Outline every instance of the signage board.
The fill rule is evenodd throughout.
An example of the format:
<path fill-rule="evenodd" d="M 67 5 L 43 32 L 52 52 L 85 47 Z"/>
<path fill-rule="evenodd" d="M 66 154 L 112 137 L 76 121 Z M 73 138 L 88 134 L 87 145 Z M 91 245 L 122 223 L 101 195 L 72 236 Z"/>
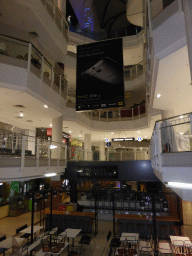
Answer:
<path fill-rule="evenodd" d="M 47 136 L 52 136 L 52 128 L 47 128 Z"/>
<path fill-rule="evenodd" d="M 109 108 L 120 107 L 124 107 L 124 73 L 123 56 L 122 37 L 117 39 L 109 40 L 83 45 L 77 46 L 77 52 L 76 95 L 76 111 L 83 111 L 87 110 Z"/>
<path fill-rule="evenodd" d="M 80 178 L 99 178 L 97 179 L 104 178 L 111 178 L 115 179 L 118 178 L 118 166 L 90 166 L 86 167 L 78 167 L 77 172 L 77 177 Z"/>
<path fill-rule="evenodd" d="M 118 142 L 129 141 L 133 141 L 136 139 L 132 137 L 133 138 L 113 138 L 112 141 L 114 142 Z"/>
<path fill-rule="evenodd" d="M 139 137 L 137 139 L 139 142 L 143 140 L 141 139 L 143 138 Z"/>

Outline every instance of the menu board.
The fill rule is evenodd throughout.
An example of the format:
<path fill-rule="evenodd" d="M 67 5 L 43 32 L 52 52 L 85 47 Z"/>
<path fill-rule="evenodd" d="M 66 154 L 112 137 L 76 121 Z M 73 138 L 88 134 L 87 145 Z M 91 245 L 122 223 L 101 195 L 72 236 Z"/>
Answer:
<path fill-rule="evenodd" d="M 106 178 L 111 178 L 115 179 L 118 178 L 118 166 L 89 166 L 87 167 L 78 167 L 77 170 L 77 178 Z"/>

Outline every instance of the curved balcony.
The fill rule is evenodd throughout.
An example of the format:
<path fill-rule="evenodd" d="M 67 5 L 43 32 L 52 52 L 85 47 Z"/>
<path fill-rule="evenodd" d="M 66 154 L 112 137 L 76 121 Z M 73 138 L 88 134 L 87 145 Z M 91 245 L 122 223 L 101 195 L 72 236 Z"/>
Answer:
<path fill-rule="evenodd" d="M 49 62 L 46 58 L 32 43 L 20 40 L 2 35 L 0 35 L 0 40 L 3 47 L 0 51 L 0 63 L 6 64 L 12 66 L 26 69 L 27 71 L 31 71 L 36 77 L 40 79 L 47 85 L 52 88 L 55 92 L 59 94 L 65 99 L 67 98 L 67 81 L 64 77 L 64 73 L 59 66 L 55 67 Z"/>

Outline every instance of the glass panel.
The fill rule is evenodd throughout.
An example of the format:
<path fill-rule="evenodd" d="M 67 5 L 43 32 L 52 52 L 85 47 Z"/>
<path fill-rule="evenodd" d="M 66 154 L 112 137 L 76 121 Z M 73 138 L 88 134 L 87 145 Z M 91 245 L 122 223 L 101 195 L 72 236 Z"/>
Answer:
<path fill-rule="evenodd" d="M 39 157 L 43 157 L 48 158 L 48 148 L 49 146 L 48 141 L 42 140 L 39 142 Z"/>
<path fill-rule="evenodd" d="M 62 76 L 61 83 L 61 92 L 62 98 L 63 96 L 66 100 L 67 96 L 67 80 L 63 77 Z"/>
<path fill-rule="evenodd" d="M 107 114 L 106 110 L 100 110 L 100 120 L 103 121 L 107 120 Z"/>
<path fill-rule="evenodd" d="M 92 113 L 92 119 L 95 120 L 99 121 L 99 111 L 97 110 L 93 110 Z"/>
<path fill-rule="evenodd" d="M 161 134 L 162 148 L 162 152 L 165 153 L 173 152 L 192 151 L 192 147 L 191 126 L 189 122 L 188 123 L 180 123 L 178 122 L 182 122 L 182 118 L 181 120 L 180 118 L 176 120 L 167 120 L 162 123 Z M 185 120 L 183 118 L 183 122 L 185 122 Z M 176 125 L 173 124 L 177 123 L 176 124 Z"/>
<path fill-rule="evenodd" d="M 40 70 L 41 68 L 42 60 L 42 56 L 33 46 L 32 49 L 31 62 L 33 65 L 34 66 L 38 69 Z"/>
<path fill-rule="evenodd" d="M 52 80 L 52 75 L 51 77 L 52 71 L 52 65 L 45 59 L 44 58 L 43 72 L 43 74 L 51 80 Z"/>
<path fill-rule="evenodd" d="M 1 46 L 0 50 L 0 54 L 12 57 L 23 60 L 27 61 L 28 59 L 28 48 L 29 44 L 21 41 L 17 41 L 17 40 L 2 36 L 0 36 Z"/>
<path fill-rule="evenodd" d="M 54 83 L 58 88 L 60 85 L 60 74 L 55 68 L 54 70 Z"/>

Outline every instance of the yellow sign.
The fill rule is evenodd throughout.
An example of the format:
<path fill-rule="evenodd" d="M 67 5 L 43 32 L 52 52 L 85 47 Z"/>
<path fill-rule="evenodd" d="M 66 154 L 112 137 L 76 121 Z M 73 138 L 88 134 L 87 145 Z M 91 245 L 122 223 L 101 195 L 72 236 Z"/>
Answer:
<path fill-rule="evenodd" d="M 123 105 L 123 102 L 118 102 L 118 105 Z"/>
<path fill-rule="evenodd" d="M 71 143 L 72 146 L 75 146 L 82 147 L 82 142 L 74 140 L 72 140 Z"/>

